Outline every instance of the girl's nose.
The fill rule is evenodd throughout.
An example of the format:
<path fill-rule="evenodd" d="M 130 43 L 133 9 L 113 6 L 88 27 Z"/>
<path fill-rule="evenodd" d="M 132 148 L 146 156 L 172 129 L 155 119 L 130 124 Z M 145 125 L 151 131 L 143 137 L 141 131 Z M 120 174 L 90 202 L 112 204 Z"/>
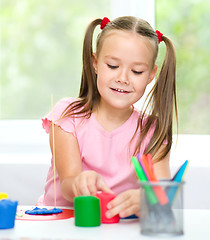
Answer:
<path fill-rule="evenodd" d="M 129 84 L 129 79 L 128 75 L 127 70 L 122 70 L 119 75 L 116 81 L 117 82 L 119 82 L 123 84 Z"/>

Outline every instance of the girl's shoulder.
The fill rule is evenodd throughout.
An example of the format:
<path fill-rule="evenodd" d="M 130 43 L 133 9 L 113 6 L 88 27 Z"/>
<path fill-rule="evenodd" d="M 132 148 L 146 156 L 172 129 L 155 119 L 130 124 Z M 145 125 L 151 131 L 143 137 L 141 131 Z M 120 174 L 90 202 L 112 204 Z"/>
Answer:
<path fill-rule="evenodd" d="M 53 122 L 58 125 L 65 129 L 67 124 L 69 125 L 69 121 L 68 117 L 62 119 L 62 116 L 67 107 L 72 103 L 78 100 L 78 99 L 70 97 L 68 98 L 64 98 L 59 100 L 47 115 L 46 115 L 41 119 L 42 121 L 42 125 L 44 129 L 45 129 L 47 133 L 49 133 L 51 124 L 51 122 Z"/>
<path fill-rule="evenodd" d="M 65 111 L 66 111 L 69 106 L 73 103 L 78 101 L 80 99 L 69 97 L 67 98 L 63 98 L 58 101 L 55 105 L 51 111 L 56 116 L 57 120 L 59 119 L 58 116 L 61 117 L 64 112 Z"/>
<path fill-rule="evenodd" d="M 59 100 L 56 104 L 54 108 L 62 108 L 66 107 L 70 104 L 78 100 L 77 98 L 69 97 L 65 97 L 67 98 L 63 98 Z"/>

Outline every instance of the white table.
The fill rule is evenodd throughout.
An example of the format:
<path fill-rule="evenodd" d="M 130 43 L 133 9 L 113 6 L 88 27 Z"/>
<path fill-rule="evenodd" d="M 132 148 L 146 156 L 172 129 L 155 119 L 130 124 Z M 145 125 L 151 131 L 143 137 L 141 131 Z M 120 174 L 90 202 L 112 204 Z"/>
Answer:
<path fill-rule="evenodd" d="M 117 224 L 103 224 L 98 227 L 86 228 L 82 227 L 76 227 L 74 224 L 74 217 L 66 220 L 42 221 L 34 221 L 16 220 L 14 229 L 4 230 L 0 230 L 0 239 L 51 239 L 86 240 L 86 239 L 93 240 L 119 240 L 123 239 L 130 240 L 163 239 L 163 238 L 154 237 L 150 237 L 144 236 L 140 234 L 140 227 L 139 220 L 122 220 Z M 191 240 L 206 239 L 210 239 L 210 210 L 184 210 L 184 235 L 182 236 L 168 238 L 164 238 L 164 240 L 170 239 Z"/>

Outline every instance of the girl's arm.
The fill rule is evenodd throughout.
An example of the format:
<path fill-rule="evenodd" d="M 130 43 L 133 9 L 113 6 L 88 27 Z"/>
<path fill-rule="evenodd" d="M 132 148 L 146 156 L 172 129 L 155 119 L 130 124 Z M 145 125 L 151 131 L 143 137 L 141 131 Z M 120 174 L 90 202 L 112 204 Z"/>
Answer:
<path fill-rule="evenodd" d="M 154 171 L 157 178 L 160 179 L 162 178 L 169 179 L 171 178 L 169 162 L 170 158 L 170 151 L 163 159 L 155 163 L 154 164 Z M 158 156 L 158 153 L 161 152 L 161 151 L 164 146 L 161 146 L 158 151 L 154 157 L 155 160 L 155 156 Z"/>
<path fill-rule="evenodd" d="M 64 197 L 68 200 L 72 202 L 73 200 L 74 195 L 72 187 L 72 183 L 75 177 L 79 175 L 82 171 L 82 167 L 79 148 L 78 143 L 75 137 L 70 133 L 68 133 L 61 129 L 59 126 L 55 125 L 54 127 L 54 131 L 55 153 L 55 161 L 56 169 L 59 175 L 61 191 Z M 50 133 L 50 145 L 52 153 L 53 153 L 53 139 L 52 128 L 51 126 Z"/>
<path fill-rule="evenodd" d="M 54 129 L 55 149 L 55 161 L 56 169 L 58 173 L 60 180 L 60 185 L 62 194 L 64 198 L 73 203 L 74 196 L 87 195 L 95 195 L 98 190 L 106 191 L 108 192 L 112 192 L 106 184 L 101 176 L 97 173 L 93 171 L 82 171 L 82 165 L 79 147 L 77 140 L 73 134 L 66 132 L 59 127 L 55 125 Z M 51 150 L 53 153 L 53 140 L 52 127 L 50 133 L 50 144 Z"/>
<path fill-rule="evenodd" d="M 140 208 L 140 189 L 132 189 L 121 193 L 113 200 L 108 204 L 108 207 L 109 211 L 107 211 L 106 215 L 109 219 L 117 214 L 119 214 L 121 218 L 122 217 L 127 217 L 134 214 L 138 216 L 139 216 Z M 169 163 L 170 153 L 168 153 L 166 157 L 160 161 L 154 164 L 154 168 L 155 174 L 156 175 L 158 179 L 163 178 L 170 178 L 170 172 Z M 162 151 L 162 146 L 158 151 L 156 156 L 158 156 L 159 151 Z"/>

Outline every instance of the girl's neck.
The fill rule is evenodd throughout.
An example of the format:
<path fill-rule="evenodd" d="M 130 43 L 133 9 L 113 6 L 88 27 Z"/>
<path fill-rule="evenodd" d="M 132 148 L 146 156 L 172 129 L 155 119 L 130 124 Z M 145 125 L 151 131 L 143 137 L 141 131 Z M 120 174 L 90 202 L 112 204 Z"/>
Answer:
<path fill-rule="evenodd" d="M 129 118 L 133 112 L 133 106 L 131 106 L 127 109 L 125 110 L 124 108 L 123 110 L 119 109 L 114 109 L 108 108 L 102 104 L 98 104 L 100 105 L 95 109 L 94 113 L 93 111 L 95 117 L 100 124 L 106 131 L 111 132 L 116 129 L 118 128 L 126 122 Z"/>

